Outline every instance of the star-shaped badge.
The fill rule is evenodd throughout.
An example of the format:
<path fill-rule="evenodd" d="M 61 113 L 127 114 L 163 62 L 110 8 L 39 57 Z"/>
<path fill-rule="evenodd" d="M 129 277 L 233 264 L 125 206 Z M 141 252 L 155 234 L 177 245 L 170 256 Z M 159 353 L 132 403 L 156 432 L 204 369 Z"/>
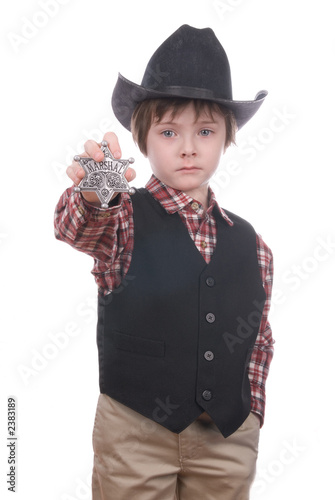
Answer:
<path fill-rule="evenodd" d="M 79 184 L 74 188 L 75 192 L 88 191 L 96 193 L 100 200 L 101 204 L 101 208 L 108 208 L 108 204 L 115 192 L 127 192 L 134 195 L 135 189 L 130 187 L 125 177 L 125 173 L 128 168 L 135 161 L 132 157 L 127 160 L 114 158 L 108 147 L 107 141 L 102 141 L 101 145 L 101 149 L 104 154 L 104 160 L 98 162 L 93 159 L 94 158 L 75 156 L 74 161 L 79 162 L 86 174 Z"/>

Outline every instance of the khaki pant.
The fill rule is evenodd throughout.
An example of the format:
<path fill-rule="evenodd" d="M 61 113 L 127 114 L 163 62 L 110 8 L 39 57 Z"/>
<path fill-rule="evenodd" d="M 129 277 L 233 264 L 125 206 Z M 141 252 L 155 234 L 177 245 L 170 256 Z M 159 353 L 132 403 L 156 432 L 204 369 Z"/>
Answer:
<path fill-rule="evenodd" d="M 94 465 L 92 483 L 93 500 L 249 500 L 249 490 L 255 474 L 259 435 L 259 419 L 253 412 L 234 434 L 225 439 L 218 430 L 214 423 L 197 420 L 178 435 L 170 431 L 101 393 L 98 403 L 93 433 Z"/>

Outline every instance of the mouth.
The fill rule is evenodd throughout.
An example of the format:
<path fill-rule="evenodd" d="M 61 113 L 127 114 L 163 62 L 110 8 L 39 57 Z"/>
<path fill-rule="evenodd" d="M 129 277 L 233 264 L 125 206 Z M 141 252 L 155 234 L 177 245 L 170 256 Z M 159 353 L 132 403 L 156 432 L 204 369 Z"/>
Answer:
<path fill-rule="evenodd" d="M 201 169 L 200 168 L 195 166 L 184 166 L 180 168 L 179 167 L 178 171 L 191 172 L 197 171 Z"/>

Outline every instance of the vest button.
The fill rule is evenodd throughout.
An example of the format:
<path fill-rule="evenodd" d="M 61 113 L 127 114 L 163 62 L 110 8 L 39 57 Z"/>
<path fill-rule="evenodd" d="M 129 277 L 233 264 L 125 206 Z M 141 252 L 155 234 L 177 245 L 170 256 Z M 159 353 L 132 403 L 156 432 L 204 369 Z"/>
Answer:
<path fill-rule="evenodd" d="M 214 323 L 215 319 L 215 315 L 212 313 L 208 313 L 206 316 L 206 321 L 209 323 Z"/>
<path fill-rule="evenodd" d="M 212 287 L 215 285 L 215 281 L 213 277 L 207 277 L 206 282 L 207 286 Z"/>
<path fill-rule="evenodd" d="M 202 396 L 204 400 L 208 401 L 212 399 L 212 392 L 209 390 L 205 390 L 204 392 L 203 390 Z"/>
<path fill-rule="evenodd" d="M 208 361 L 212 361 L 214 359 L 214 355 L 212 351 L 206 351 L 204 354 L 205 359 Z"/>

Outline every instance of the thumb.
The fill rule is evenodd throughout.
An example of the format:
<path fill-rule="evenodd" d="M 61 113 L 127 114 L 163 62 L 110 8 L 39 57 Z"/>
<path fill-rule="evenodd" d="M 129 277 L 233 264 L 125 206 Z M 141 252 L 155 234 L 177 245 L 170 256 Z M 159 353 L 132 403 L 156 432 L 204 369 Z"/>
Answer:
<path fill-rule="evenodd" d="M 130 182 L 136 178 L 136 172 L 133 168 L 129 167 L 126 172 L 125 174 L 125 178 L 126 178 L 128 182 Z"/>

